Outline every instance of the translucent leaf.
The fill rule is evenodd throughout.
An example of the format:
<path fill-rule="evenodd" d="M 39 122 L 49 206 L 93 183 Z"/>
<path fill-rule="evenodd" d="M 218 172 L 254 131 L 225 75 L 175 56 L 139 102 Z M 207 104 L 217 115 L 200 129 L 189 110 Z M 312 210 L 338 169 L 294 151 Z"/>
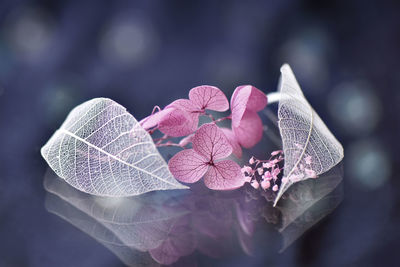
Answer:
<path fill-rule="evenodd" d="M 101 196 L 126 196 L 137 195 L 155 190 L 180 189 L 188 188 L 176 181 L 170 172 L 166 163 L 157 150 L 149 134 L 143 129 L 132 115 L 128 113 L 124 107 L 109 99 L 103 98 L 96 98 L 80 105 L 72 110 L 65 121 L 41 150 L 42 155 L 54 171 L 69 184 L 84 192 Z"/>
<path fill-rule="evenodd" d="M 286 64 L 281 67 L 280 96 L 278 111 L 279 124 L 279 128 L 282 139 L 284 155 L 285 156 L 284 175 L 286 182 L 282 183 L 274 204 L 275 205 L 283 194 L 293 183 L 313 177 L 315 175 L 319 175 L 327 171 L 339 163 L 343 157 L 343 148 L 305 98 L 289 65 Z M 311 160 L 310 168 L 303 168 L 306 164 L 306 159 Z"/>

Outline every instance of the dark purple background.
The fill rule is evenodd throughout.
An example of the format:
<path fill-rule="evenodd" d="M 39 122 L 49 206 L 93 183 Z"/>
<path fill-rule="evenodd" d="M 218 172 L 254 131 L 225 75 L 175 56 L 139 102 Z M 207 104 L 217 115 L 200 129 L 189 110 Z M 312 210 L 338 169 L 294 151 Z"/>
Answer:
<path fill-rule="evenodd" d="M 398 171 L 399 167 L 400 57 L 400 6 L 394 1 L 370 1 L 352 0 L 329 4 L 325 1 L 129 1 L 29 1 L 1 0 L 0 5 L 0 178 L 0 266 L 121 266 L 119 260 L 98 243 L 63 220 L 47 212 L 44 207 L 43 177 L 47 167 L 38 150 L 58 127 L 72 108 L 88 99 L 101 96 L 111 98 L 123 105 L 139 119 L 150 113 L 154 105 L 164 106 L 176 98 L 185 98 L 190 88 L 203 84 L 218 85 L 229 97 L 236 86 L 250 83 L 266 92 L 274 91 L 277 85 L 280 65 L 285 62 L 290 63 L 310 102 L 345 147 L 345 199 L 338 209 L 283 253 L 271 258 L 248 259 L 239 257 L 229 262 L 219 262 L 220 266 L 244 266 L 246 262 L 255 266 L 393 266 L 398 264 L 400 244 L 399 191 Z"/>

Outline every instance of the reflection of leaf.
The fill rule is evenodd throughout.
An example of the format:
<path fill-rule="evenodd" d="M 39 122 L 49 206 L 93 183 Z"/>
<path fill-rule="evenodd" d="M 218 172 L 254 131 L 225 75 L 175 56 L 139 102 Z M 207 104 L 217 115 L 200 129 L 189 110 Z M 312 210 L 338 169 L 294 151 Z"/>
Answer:
<path fill-rule="evenodd" d="M 305 98 L 289 65 L 283 65 L 281 69 L 280 98 L 278 111 L 279 127 L 282 139 L 284 153 L 285 157 L 284 176 L 288 178 L 286 183 L 282 183 L 274 204 L 275 205 L 286 190 L 295 182 L 300 180 L 304 180 L 311 177 L 310 173 L 305 172 L 301 167 L 305 165 L 305 157 L 310 156 L 312 160 L 311 169 L 317 176 L 327 171 L 340 162 L 343 157 L 343 148 Z M 291 179 L 294 177 L 298 179 Z"/>
<path fill-rule="evenodd" d="M 279 230 L 283 237 L 283 246 L 281 252 L 285 249 L 298 238 L 308 229 L 335 209 L 342 199 L 343 192 L 342 191 L 341 183 L 343 176 L 343 164 L 341 163 L 322 175 L 317 179 L 311 179 L 297 183 L 290 188 L 287 192 L 287 197 L 281 201 L 277 207 L 281 212 L 282 223 Z"/>
<path fill-rule="evenodd" d="M 88 229 L 93 232 L 89 234 L 104 243 L 122 246 L 127 246 L 142 251 L 146 251 L 157 247 L 167 238 L 170 227 L 188 213 L 183 208 L 165 204 L 169 198 L 162 196 L 158 199 L 156 193 L 151 196 L 124 198 L 117 198 L 97 197 L 82 193 L 65 183 L 52 172 L 50 171 L 46 176 L 44 181 L 45 189 L 50 193 L 55 195 L 88 217 L 88 222 L 80 221 L 82 231 Z M 52 212 L 57 214 L 64 213 L 65 206 L 53 206 Z M 110 234 L 104 235 L 103 229 L 106 229 Z M 73 219 L 75 216 L 68 216 L 68 220 Z"/>
<path fill-rule="evenodd" d="M 165 162 L 158 152 L 149 134 L 143 129 L 132 115 L 127 112 L 125 108 L 110 99 L 102 98 L 96 98 L 80 105 L 72 110 L 63 124 L 41 150 L 41 154 L 56 173 L 71 185 L 84 192 L 102 196 L 125 196 L 136 195 L 155 190 L 178 189 L 188 188 L 175 181 Z"/>
<path fill-rule="evenodd" d="M 241 247 L 245 254 L 257 256 L 262 251 L 258 249 L 266 246 L 265 239 L 259 236 L 260 232 L 258 227 L 270 217 L 281 211 L 282 224 L 280 230 L 284 238 L 285 247 L 298 238 L 301 234 L 333 209 L 326 195 L 341 181 L 333 172 L 338 168 L 334 168 L 317 179 L 311 179 L 296 184 L 290 188 L 278 205 L 279 210 L 272 207 L 271 201 L 265 201 L 264 197 L 250 187 L 252 193 L 257 193 L 255 198 L 248 196 L 249 191 L 243 189 L 232 192 L 220 192 L 210 191 L 202 184 L 197 184 L 190 190 L 161 191 L 137 196 L 116 198 L 92 196 L 79 191 L 66 183 L 51 171 L 45 176 L 44 186 L 47 192 L 46 206 L 49 211 L 61 217 L 94 238 L 112 251 L 128 266 L 139 266 L 155 264 L 154 260 L 161 264 L 177 263 L 181 259 L 199 257 L 199 253 L 191 254 L 195 250 L 210 257 L 221 258 L 229 258 Z M 268 245 L 275 247 L 272 239 L 268 239 Z M 270 228 L 275 231 L 275 226 L 269 224 Z"/>
<path fill-rule="evenodd" d="M 158 266 L 158 264 L 152 259 L 148 253 L 142 252 L 130 247 L 122 245 L 122 242 L 112 232 L 87 214 L 77 209 L 72 205 L 53 194 L 48 194 L 46 197 L 46 206 L 47 210 L 59 216 L 70 223 L 89 235 L 101 243 L 116 255 L 122 262 L 128 266 Z"/>

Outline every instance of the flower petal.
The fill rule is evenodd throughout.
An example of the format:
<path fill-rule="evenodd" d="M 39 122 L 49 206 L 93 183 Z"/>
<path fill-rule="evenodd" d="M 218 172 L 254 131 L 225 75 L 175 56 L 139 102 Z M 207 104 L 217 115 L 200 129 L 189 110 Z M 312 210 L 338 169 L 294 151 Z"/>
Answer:
<path fill-rule="evenodd" d="M 166 108 L 170 108 L 171 107 L 184 110 L 188 112 L 192 112 L 197 111 L 194 107 L 192 101 L 187 99 L 178 99 L 169 104 Z"/>
<path fill-rule="evenodd" d="M 181 151 L 176 154 L 170 159 L 168 163 L 169 169 L 176 179 L 183 182 L 188 183 L 192 183 L 196 182 L 204 176 L 207 171 L 209 167 L 206 162 L 208 161 L 192 149 L 187 149 L 182 151 Z"/>
<path fill-rule="evenodd" d="M 242 149 L 233 131 L 227 128 L 220 128 L 227 138 L 232 147 L 233 151 L 233 153 L 237 158 L 241 158 L 242 156 Z"/>
<path fill-rule="evenodd" d="M 240 187 L 244 184 L 245 180 L 240 167 L 236 162 L 230 160 L 218 161 L 215 165 L 210 167 L 208 171 L 204 177 L 204 182 L 207 187 L 214 190 L 228 190 L 235 189 Z"/>
<path fill-rule="evenodd" d="M 262 127 L 262 122 L 260 118 L 257 113 L 253 111 L 247 110 L 240 121 L 239 125 L 235 126 L 233 124 L 233 131 L 240 145 L 246 148 L 251 148 L 261 140 L 263 132 Z"/>
<path fill-rule="evenodd" d="M 140 121 L 140 125 L 146 130 L 150 129 L 157 126 L 164 117 L 174 109 L 170 108 L 166 108 L 164 109 L 159 111 L 145 118 Z"/>
<path fill-rule="evenodd" d="M 189 98 L 198 110 L 203 110 L 207 109 L 212 110 L 223 112 L 229 109 L 229 104 L 228 100 L 223 92 L 219 88 L 212 86 L 202 85 L 204 86 L 199 86 L 191 89 L 189 93 Z"/>
<path fill-rule="evenodd" d="M 232 153 L 232 147 L 224 134 L 219 127 L 213 123 L 209 123 L 201 126 L 196 132 L 194 136 L 192 141 L 193 149 L 200 154 L 209 160 L 213 160 L 220 159 L 227 157 Z"/>
<path fill-rule="evenodd" d="M 183 110 L 179 109 L 173 109 L 172 107 L 172 111 L 163 116 L 159 123 L 158 127 L 161 132 L 170 136 L 175 137 L 179 137 L 188 135 L 192 133 L 197 129 L 198 121 L 198 116 L 192 116 L 187 112 Z"/>
<path fill-rule="evenodd" d="M 232 123 L 235 127 L 239 124 L 246 110 L 250 110 L 256 112 L 264 109 L 267 104 L 267 96 L 261 91 L 255 87 L 250 85 L 246 85 L 244 86 L 240 86 L 236 88 L 232 96 L 231 101 L 232 119 Z"/>

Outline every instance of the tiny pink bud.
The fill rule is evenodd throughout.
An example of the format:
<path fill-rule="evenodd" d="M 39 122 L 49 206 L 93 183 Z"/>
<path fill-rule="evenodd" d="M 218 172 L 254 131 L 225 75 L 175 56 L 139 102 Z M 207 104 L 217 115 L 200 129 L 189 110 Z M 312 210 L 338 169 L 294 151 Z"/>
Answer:
<path fill-rule="evenodd" d="M 257 171 L 259 175 L 263 175 L 264 171 L 264 169 L 262 168 L 258 168 Z"/>
<path fill-rule="evenodd" d="M 267 180 L 271 180 L 273 178 L 270 171 L 268 171 L 264 173 L 263 178 Z"/>
<path fill-rule="evenodd" d="M 272 177 L 275 179 L 279 178 L 277 176 L 279 175 L 280 171 L 280 169 L 279 168 L 276 168 L 272 170 Z"/>
<path fill-rule="evenodd" d="M 300 174 L 293 175 L 295 174 L 291 175 L 290 179 L 292 182 L 296 182 L 300 181 L 304 178 L 304 174 L 302 173 L 298 173 Z"/>
<path fill-rule="evenodd" d="M 253 173 L 253 169 L 252 168 L 248 166 L 243 166 L 245 167 L 241 168 L 242 173 L 244 174 L 246 173 L 250 175 Z"/>
<path fill-rule="evenodd" d="M 309 156 L 305 157 L 305 163 L 309 165 L 310 164 L 312 163 L 312 158 L 309 154 Z"/>
<path fill-rule="evenodd" d="M 254 156 L 253 158 L 252 156 L 249 160 L 250 165 L 251 164 L 254 164 L 255 162 Z"/>
<path fill-rule="evenodd" d="M 271 156 L 275 156 L 281 153 L 283 151 L 280 150 L 276 150 L 278 151 L 273 151 L 271 154 Z"/>
<path fill-rule="evenodd" d="M 251 186 L 256 189 L 260 188 L 259 187 L 259 183 L 255 180 L 254 179 L 251 183 Z"/>
<path fill-rule="evenodd" d="M 263 167 L 266 168 L 271 168 L 275 165 L 270 162 L 265 162 L 264 164 L 263 162 Z"/>
<path fill-rule="evenodd" d="M 314 170 L 308 169 L 306 167 L 305 171 L 306 175 L 311 178 L 316 178 L 317 176 Z"/>
<path fill-rule="evenodd" d="M 276 185 L 274 185 L 272 189 L 275 193 L 278 189 L 278 186 Z"/>
<path fill-rule="evenodd" d="M 265 190 L 269 188 L 270 186 L 270 182 L 266 180 L 263 180 L 261 183 L 261 187 Z"/>

